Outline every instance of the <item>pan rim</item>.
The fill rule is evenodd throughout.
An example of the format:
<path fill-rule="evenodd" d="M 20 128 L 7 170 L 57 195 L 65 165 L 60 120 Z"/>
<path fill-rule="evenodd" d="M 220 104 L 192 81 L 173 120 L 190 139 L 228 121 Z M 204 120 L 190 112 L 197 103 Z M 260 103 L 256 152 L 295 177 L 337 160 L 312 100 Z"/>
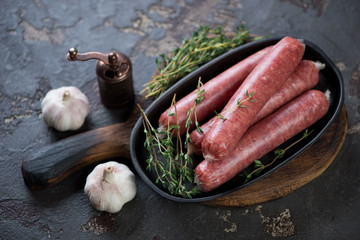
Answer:
<path fill-rule="evenodd" d="M 335 104 L 334 110 L 329 119 L 319 132 L 304 146 L 289 158 L 286 159 L 264 174 L 245 184 L 240 185 L 232 189 L 212 195 L 190 198 L 185 198 L 178 196 L 172 195 L 167 192 L 156 185 L 154 181 L 149 177 L 141 166 L 138 159 L 136 150 L 135 148 L 136 144 L 134 144 L 137 140 L 142 128 L 142 116 L 138 119 L 131 133 L 130 140 L 130 148 L 131 160 L 136 170 L 140 177 L 150 188 L 163 197 L 176 202 L 202 202 L 212 200 L 224 196 L 248 186 L 261 179 L 269 175 L 276 170 L 283 166 L 291 160 L 299 155 L 320 138 L 326 131 L 337 117 L 341 110 L 344 100 L 344 85 L 343 78 L 339 70 L 330 58 L 317 45 L 310 41 L 303 39 L 304 44 L 306 45 L 306 49 L 310 49 L 310 51 L 314 51 L 319 57 L 326 61 L 326 65 L 335 73 L 336 82 L 339 86 L 338 96 L 335 100 L 334 104 Z M 159 97 L 145 110 L 145 115 L 154 110 L 165 98 L 169 98 L 173 94 L 174 90 L 179 88 L 185 83 L 195 77 L 210 66 L 227 58 L 238 52 L 245 51 L 252 48 L 259 48 L 259 46 L 265 47 L 275 43 L 285 36 L 278 37 L 274 37 L 245 44 L 230 51 L 205 64 L 198 69 L 181 79 Z"/>

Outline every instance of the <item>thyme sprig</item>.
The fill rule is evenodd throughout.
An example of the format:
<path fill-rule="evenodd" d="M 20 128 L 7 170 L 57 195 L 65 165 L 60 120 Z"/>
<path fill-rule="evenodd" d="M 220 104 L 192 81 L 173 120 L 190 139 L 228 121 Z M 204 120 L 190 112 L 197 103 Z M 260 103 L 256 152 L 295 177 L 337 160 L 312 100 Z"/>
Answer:
<path fill-rule="evenodd" d="M 194 184 L 194 173 L 193 162 L 190 155 L 188 146 L 185 151 L 185 146 L 191 142 L 189 133 L 194 119 L 195 125 L 198 131 L 202 131 L 197 121 L 196 110 L 195 112 L 196 105 L 200 104 L 204 96 L 205 91 L 202 87 L 201 81 L 199 78 L 197 89 L 197 96 L 192 107 L 187 111 L 186 130 L 185 139 L 183 143 L 179 130 L 180 126 L 178 123 L 176 105 L 176 94 L 174 94 L 171 105 L 174 106 L 174 113 L 169 112 L 169 116 L 175 116 L 177 124 L 171 126 L 168 120 L 168 128 L 160 132 L 160 131 L 154 128 L 144 112 L 139 105 L 139 107 L 143 118 L 144 131 L 146 138 L 144 145 L 150 155 L 146 161 L 147 163 L 146 171 L 150 171 L 154 170 L 156 177 L 155 183 L 160 185 L 171 194 L 180 196 L 190 198 L 199 193 L 198 189 Z M 176 136 L 174 140 L 173 136 L 174 129 L 176 132 Z M 160 160 L 159 156 L 163 157 Z"/>
<path fill-rule="evenodd" d="M 275 157 L 274 158 L 271 162 L 265 165 L 259 160 L 255 160 L 252 166 L 248 167 L 248 168 L 241 172 L 240 176 L 245 176 L 245 183 L 249 181 L 253 176 L 254 175 L 259 175 L 261 171 L 267 168 L 273 164 L 276 160 L 282 158 L 285 154 L 287 150 L 288 150 L 309 136 L 314 130 L 313 128 L 310 132 L 309 132 L 307 128 L 302 135 L 303 136 L 285 148 L 283 149 L 278 149 L 274 150 Z M 253 169 L 250 173 L 246 173 L 249 169 L 249 168 Z"/>
<path fill-rule="evenodd" d="M 214 111 L 215 113 L 217 118 L 219 118 L 223 120 L 225 120 L 228 118 L 224 117 L 223 113 L 229 112 L 233 112 L 234 111 L 238 108 L 246 108 L 246 105 L 243 104 L 248 101 L 249 102 L 255 102 L 256 100 L 252 98 L 255 93 L 256 92 L 249 93 L 247 89 L 245 96 L 247 97 L 240 101 L 240 97 L 237 101 L 237 102 L 236 106 L 232 109 L 230 109 L 226 110 L 221 113 L 217 113 L 215 109 Z"/>
<path fill-rule="evenodd" d="M 245 25 L 241 25 L 237 30 L 234 37 L 230 37 L 225 35 L 221 27 L 212 29 L 208 26 L 201 26 L 193 33 L 192 37 L 188 39 L 184 39 L 181 45 L 173 50 L 170 55 L 161 54 L 160 58 L 156 58 L 157 70 L 158 68 L 158 74 L 154 75 L 150 81 L 144 85 L 145 89 L 141 92 L 146 92 L 146 98 L 153 97 L 157 97 L 180 79 L 198 68 L 202 65 L 208 62 L 227 51 L 243 44 L 244 43 L 259 39 L 259 37 L 253 37 L 248 30 L 246 30 Z"/>

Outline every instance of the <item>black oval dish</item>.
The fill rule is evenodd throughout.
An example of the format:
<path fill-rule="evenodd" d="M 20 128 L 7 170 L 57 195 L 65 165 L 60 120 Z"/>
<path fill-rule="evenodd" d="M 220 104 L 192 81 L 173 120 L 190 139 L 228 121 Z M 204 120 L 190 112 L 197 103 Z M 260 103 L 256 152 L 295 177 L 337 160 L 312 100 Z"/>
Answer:
<path fill-rule="evenodd" d="M 337 68 L 334 64 L 319 47 L 309 41 L 304 40 L 306 47 L 305 53 L 303 59 L 323 62 L 326 66 L 320 73 L 319 82 L 315 88 L 324 92 L 329 90 L 330 94 L 330 107 L 328 112 L 325 116 L 312 126 L 307 129 L 311 130 L 314 129 L 313 133 L 305 139 L 288 150 L 283 158 L 277 160 L 274 164 L 250 181 L 245 184 L 240 177 L 236 177 L 211 192 L 206 193 L 202 193 L 190 199 L 172 195 L 160 186 L 155 185 L 155 180 L 146 169 L 146 160 L 148 156 L 147 151 L 144 147 L 145 135 L 143 131 L 142 117 L 138 120 L 131 134 L 130 143 L 130 148 L 132 161 L 136 170 L 145 183 L 149 185 L 155 192 L 168 199 L 180 202 L 201 202 L 211 200 L 223 196 L 247 186 L 268 175 L 285 164 L 298 155 L 319 139 L 319 138 L 328 128 L 339 113 L 343 104 L 344 98 L 344 89 L 342 76 Z M 277 43 L 282 38 L 273 38 L 246 44 L 226 53 L 203 66 L 180 80 L 158 98 L 147 108 L 145 112 L 154 127 L 158 127 L 158 120 L 160 115 L 171 105 L 171 101 L 175 92 L 178 100 L 179 99 L 195 89 L 200 76 L 203 83 L 204 83 L 253 53 L 263 48 Z M 300 138 L 301 133 L 280 146 L 286 146 Z M 273 153 L 269 153 L 263 157 L 264 161 L 273 159 Z M 194 159 L 200 161 L 203 159 Z"/>

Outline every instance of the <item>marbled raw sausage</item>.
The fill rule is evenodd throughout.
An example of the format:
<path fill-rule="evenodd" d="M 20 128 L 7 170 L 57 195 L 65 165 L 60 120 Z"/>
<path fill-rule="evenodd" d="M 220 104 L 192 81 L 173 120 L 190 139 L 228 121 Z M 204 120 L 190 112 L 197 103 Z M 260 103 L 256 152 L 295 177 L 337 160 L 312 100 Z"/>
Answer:
<path fill-rule="evenodd" d="M 316 122 L 326 114 L 329 108 L 329 101 L 323 92 L 316 90 L 309 90 L 304 93 L 262 120 L 249 128 L 241 139 L 237 144 L 234 151 L 222 161 L 212 161 L 204 160 L 195 168 L 195 181 L 201 191 L 208 192 L 218 187 L 232 178 L 243 170 L 256 160 L 260 158 L 301 131 L 309 127 Z"/>
<path fill-rule="evenodd" d="M 271 47 L 267 47 L 251 55 L 223 72 L 207 82 L 202 87 L 205 91 L 202 102 L 197 105 L 195 110 L 197 117 L 197 121 L 200 123 L 208 118 L 214 111 L 222 108 L 227 102 L 256 65 L 267 53 Z M 159 119 L 159 130 L 166 129 L 168 125 L 177 125 L 177 119 L 180 126 L 180 135 L 186 132 L 185 124 L 187 117 L 188 119 L 187 112 L 194 104 L 194 102 L 197 97 L 197 90 L 195 90 L 178 101 L 176 105 L 177 116 L 172 115 L 175 111 L 174 107 L 171 107 L 169 113 L 169 109 L 162 113 Z M 195 121 L 193 116 L 192 122 Z"/>
<path fill-rule="evenodd" d="M 323 68 L 323 64 L 318 62 L 314 62 L 309 60 L 302 60 L 299 64 L 294 71 L 275 94 L 275 95 L 271 97 L 254 119 L 252 125 L 259 121 L 302 93 L 314 87 L 318 83 L 319 77 L 319 70 Z M 201 133 L 195 130 L 190 134 L 191 144 L 189 145 L 191 153 L 198 155 L 202 154 L 201 148 L 201 144 L 204 137 L 211 127 L 216 118 L 216 116 L 201 126 L 202 131 Z"/>
<path fill-rule="evenodd" d="M 267 102 L 276 92 L 295 69 L 300 62 L 304 53 L 305 47 L 303 43 L 296 39 L 289 37 L 285 37 L 273 46 L 266 56 L 259 62 L 240 87 L 231 98 L 224 108 L 221 114 L 226 120 L 218 118 L 214 121 L 213 125 L 202 141 L 202 151 L 205 158 L 209 161 L 217 161 L 221 160 L 233 150 L 239 140 L 248 128 L 253 122 L 256 116 Z M 256 102 L 245 101 L 251 93 L 255 93 L 252 98 Z M 238 107 L 239 102 L 243 102 L 241 105 L 245 107 Z"/>

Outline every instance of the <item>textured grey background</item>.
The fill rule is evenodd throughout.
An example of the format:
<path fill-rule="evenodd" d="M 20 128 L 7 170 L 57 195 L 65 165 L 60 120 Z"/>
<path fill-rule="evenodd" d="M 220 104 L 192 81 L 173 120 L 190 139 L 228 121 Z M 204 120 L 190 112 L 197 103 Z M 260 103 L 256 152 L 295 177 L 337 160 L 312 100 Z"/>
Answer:
<path fill-rule="evenodd" d="M 99 0 L 82 1 L 78 0 L 47 1 L 42 0 L 1 0 L 0 5 L 0 124 L 0 239 L 234 239 L 272 239 L 273 229 L 267 227 L 266 220 L 274 220 L 277 214 L 290 210 L 291 218 L 287 223 L 295 227 L 294 235 L 288 239 L 359 239 L 360 213 L 359 141 L 360 137 L 360 59 L 359 50 L 360 2 L 355 0 L 348 1 L 320 0 L 228 0 L 224 1 L 216 0 L 135 0 L 131 1 Z M 95 73 L 95 61 L 69 63 L 65 57 L 69 47 L 77 47 L 80 52 L 91 51 L 107 52 L 114 47 L 131 57 L 136 91 L 140 91 L 143 84 L 149 80 L 155 68 L 155 57 L 179 45 L 182 39 L 189 36 L 200 25 L 223 26 L 225 30 L 233 30 L 243 22 L 254 33 L 262 35 L 289 35 L 307 39 L 317 44 L 337 65 L 343 74 L 345 85 L 345 101 L 349 118 L 349 128 L 344 146 L 331 166 L 317 179 L 286 197 L 258 205 L 242 208 L 210 207 L 203 204 L 184 204 L 169 201 L 157 195 L 138 178 L 138 195 L 117 214 L 101 213 L 92 208 L 82 189 L 89 169 L 73 175 L 55 187 L 39 191 L 30 191 L 24 184 L 20 169 L 21 161 L 33 151 L 74 134 L 124 120 L 119 110 L 107 110 L 100 104 Z M 59 133 L 47 127 L 41 117 L 40 102 L 48 90 L 66 85 L 74 85 L 84 91 L 90 99 L 91 111 L 84 127 L 75 133 Z"/>

